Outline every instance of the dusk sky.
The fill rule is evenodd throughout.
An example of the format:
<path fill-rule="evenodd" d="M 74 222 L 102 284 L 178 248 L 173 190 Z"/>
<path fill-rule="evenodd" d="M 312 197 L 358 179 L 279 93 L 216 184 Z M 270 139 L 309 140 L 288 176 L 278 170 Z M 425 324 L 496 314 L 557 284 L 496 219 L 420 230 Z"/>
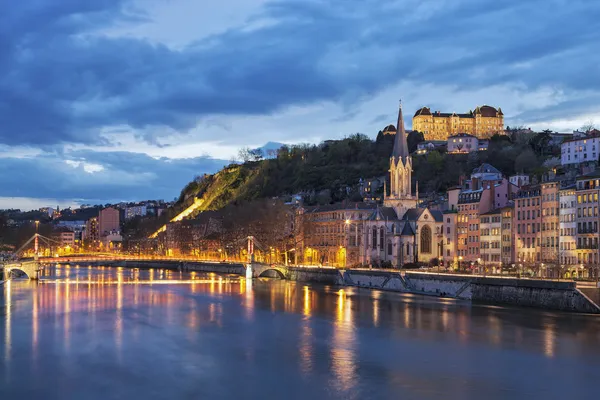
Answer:
<path fill-rule="evenodd" d="M 403 100 L 407 128 L 416 109 L 423 106 L 447 112 L 466 112 L 483 103 L 503 108 L 506 124 L 569 132 L 591 121 L 600 124 L 600 29 L 600 2 L 589 0 L 396 0 L 224 0 L 22 0 L 0 2 L 0 208 L 18 208 L 147 199 L 173 199 L 195 175 L 215 172 L 244 146 L 259 147 L 270 141 L 283 143 L 318 142 L 360 132 L 372 137 L 387 124 L 394 123 L 399 97 Z"/>

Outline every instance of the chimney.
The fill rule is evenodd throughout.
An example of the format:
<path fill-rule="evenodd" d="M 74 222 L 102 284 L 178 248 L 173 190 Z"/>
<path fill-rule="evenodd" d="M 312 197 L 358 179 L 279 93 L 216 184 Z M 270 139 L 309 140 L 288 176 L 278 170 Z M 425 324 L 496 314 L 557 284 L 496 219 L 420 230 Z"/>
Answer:
<path fill-rule="evenodd" d="M 481 187 L 480 186 L 479 178 L 473 177 L 471 178 L 472 184 L 472 190 L 477 190 Z"/>
<path fill-rule="evenodd" d="M 490 195 L 490 210 L 492 210 L 496 208 L 495 205 L 495 183 L 496 182 L 492 181 L 489 183 Z"/>

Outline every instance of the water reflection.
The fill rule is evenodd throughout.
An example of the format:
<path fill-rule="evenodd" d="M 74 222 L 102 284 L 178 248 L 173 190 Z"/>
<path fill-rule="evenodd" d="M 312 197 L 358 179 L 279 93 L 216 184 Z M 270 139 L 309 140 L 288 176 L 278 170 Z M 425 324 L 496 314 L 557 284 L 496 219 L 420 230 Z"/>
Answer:
<path fill-rule="evenodd" d="M 78 386 L 95 388 L 101 376 L 123 387 L 143 387 L 132 398 L 157 393 L 173 398 L 181 397 L 187 382 L 203 381 L 203 388 L 213 387 L 214 392 L 203 392 L 206 398 L 217 398 L 223 392 L 243 398 L 255 397 L 252 387 L 273 387 L 272 396 L 280 398 L 291 392 L 300 397 L 387 398 L 405 395 L 456 398 L 490 396 L 496 389 L 530 393 L 543 383 L 558 397 L 570 384 L 579 386 L 585 395 L 589 382 L 584 376 L 600 376 L 600 320 L 595 317 L 486 306 L 474 306 L 460 302 L 348 288 L 331 287 L 264 279 L 248 280 L 234 276 L 154 270 L 132 270 L 73 266 L 46 270 L 42 282 L 8 281 L 2 288 L 3 331 L 1 387 L 8 387 L 9 398 L 26 398 L 20 380 L 56 380 L 56 387 Z M 114 368 L 134 374 L 131 383 L 118 375 L 103 376 Z M 562 384 L 550 377 L 561 372 L 567 363 L 570 369 Z M 244 390 L 241 385 L 222 384 L 231 380 L 231 371 L 236 371 L 236 383 L 255 382 Z M 517 364 L 528 370 L 526 377 L 510 373 Z M 280 387 L 273 383 L 273 376 L 287 384 Z M 85 398 L 102 398 L 87 391 Z M 39 393 L 32 397 L 57 398 Z"/>

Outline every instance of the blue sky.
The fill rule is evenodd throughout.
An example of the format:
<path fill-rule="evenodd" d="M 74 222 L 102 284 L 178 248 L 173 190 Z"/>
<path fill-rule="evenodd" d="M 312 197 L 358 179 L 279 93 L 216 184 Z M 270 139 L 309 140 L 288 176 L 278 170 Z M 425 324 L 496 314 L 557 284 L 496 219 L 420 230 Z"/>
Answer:
<path fill-rule="evenodd" d="M 203 172 L 215 172 L 244 146 L 257 147 L 269 141 L 288 143 L 315 142 L 359 132 L 374 136 L 381 127 L 393 122 L 398 99 L 402 97 L 409 128 L 411 112 L 424 105 L 444 111 L 465 112 L 482 103 L 503 107 L 507 124 L 571 132 L 589 121 L 600 122 L 599 29 L 600 3 L 589 0 L 431 0 L 229 0 L 221 2 L 198 0 L 22 0 L 0 4 L 0 207 L 30 208 L 45 205 L 176 197 L 185 183 Z"/>

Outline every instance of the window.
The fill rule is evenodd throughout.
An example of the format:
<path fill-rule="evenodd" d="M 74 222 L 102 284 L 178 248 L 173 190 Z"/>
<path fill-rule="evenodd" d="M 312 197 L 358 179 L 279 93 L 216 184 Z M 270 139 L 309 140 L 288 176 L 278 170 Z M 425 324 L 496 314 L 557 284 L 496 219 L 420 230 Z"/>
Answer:
<path fill-rule="evenodd" d="M 372 232 L 372 248 L 375 249 L 376 249 L 377 245 L 377 227 L 373 227 Z"/>
<path fill-rule="evenodd" d="M 431 229 L 426 224 L 421 230 L 421 238 L 420 242 L 421 252 L 426 253 L 431 253 L 431 246 L 432 236 Z"/>
<path fill-rule="evenodd" d="M 382 252 L 384 249 L 384 236 L 385 232 L 384 227 L 380 227 L 380 248 Z"/>
<path fill-rule="evenodd" d="M 387 247 L 388 251 L 387 252 L 390 257 L 392 254 L 392 244 L 391 240 L 388 240 Z"/>

